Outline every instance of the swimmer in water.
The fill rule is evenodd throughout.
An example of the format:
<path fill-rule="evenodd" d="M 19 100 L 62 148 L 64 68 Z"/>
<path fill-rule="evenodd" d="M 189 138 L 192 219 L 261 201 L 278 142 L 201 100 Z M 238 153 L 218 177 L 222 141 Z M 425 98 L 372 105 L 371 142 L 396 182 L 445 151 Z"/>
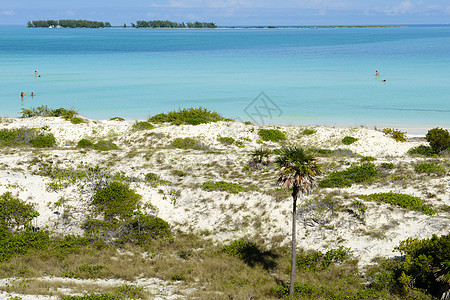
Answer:
<path fill-rule="evenodd" d="M 22 92 L 21 93 L 21 98 L 23 99 L 26 94 Z"/>
<path fill-rule="evenodd" d="M 382 82 L 386 82 L 386 80 L 381 80 Z"/>
<path fill-rule="evenodd" d="M 34 97 L 34 93 L 32 91 L 30 95 L 32 97 Z"/>
<path fill-rule="evenodd" d="M 36 70 L 35 73 L 36 77 L 41 77 Z"/>
<path fill-rule="evenodd" d="M 379 71 L 376 70 L 376 77 L 380 76 L 379 75 Z"/>

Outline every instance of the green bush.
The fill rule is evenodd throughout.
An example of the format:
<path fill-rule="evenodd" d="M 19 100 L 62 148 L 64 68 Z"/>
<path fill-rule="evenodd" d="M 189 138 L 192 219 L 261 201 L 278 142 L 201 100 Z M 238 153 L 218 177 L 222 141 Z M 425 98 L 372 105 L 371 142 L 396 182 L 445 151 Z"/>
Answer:
<path fill-rule="evenodd" d="M 397 248 L 404 256 L 404 261 L 399 271 L 406 277 L 414 279 L 406 282 L 398 282 L 404 285 L 404 289 L 409 289 L 410 285 L 415 288 L 425 289 L 428 293 L 441 297 L 438 293 L 439 289 L 445 285 L 445 281 L 450 282 L 450 234 L 439 236 L 434 235 L 429 239 L 419 240 L 410 238 L 401 242 Z M 436 280 L 442 275 L 442 281 Z"/>
<path fill-rule="evenodd" d="M 218 137 L 217 140 L 224 145 L 231 145 L 235 143 L 235 139 L 231 137 Z"/>
<path fill-rule="evenodd" d="M 56 142 L 55 137 L 51 133 L 45 134 L 39 133 L 39 130 L 33 128 L 29 129 L 25 128 L 19 128 L 17 129 L 4 129 L 0 130 L 0 146 L 4 147 L 19 146 L 24 146 L 45 147 L 49 147 L 53 146 Z"/>
<path fill-rule="evenodd" d="M 205 150 L 209 149 L 208 146 L 207 146 L 200 142 L 195 139 L 187 137 L 188 138 L 178 138 L 174 139 L 171 143 L 171 146 L 177 148 L 187 150 L 187 149 L 200 150 Z"/>
<path fill-rule="evenodd" d="M 39 106 L 41 107 L 27 109 L 23 108 L 22 109 L 22 118 L 37 117 L 37 116 L 48 117 L 62 117 L 67 120 L 70 120 L 78 113 L 74 110 L 68 110 L 63 108 L 55 109 L 51 109 L 46 106 Z"/>
<path fill-rule="evenodd" d="M 30 140 L 31 145 L 32 145 L 37 148 L 46 148 L 51 147 L 55 145 L 56 141 L 55 137 L 51 134 L 47 134 L 45 135 L 41 134 L 36 137 Z"/>
<path fill-rule="evenodd" d="M 391 192 L 386 193 L 377 193 L 366 195 L 361 196 L 361 197 L 369 200 L 387 203 L 416 211 L 421 212 L 427 215 L 434 215 L 434 210 L 430 207 L 424 204 L 421 198 L 413 196 L 406 194 L 402 194 Z"/>
<path fill-rule="evenodd" d="M 392 163 L 381 163 L 381 167 L 385 169 L 394 169 L 394 164 Z"/>
<path fill-rule="evenodd" d="M 134 123 L 132 127 L 133 129 L 138 131 L 143 130 L 150 130 L 155 128 L 156 127 L 152 124 L 148 122 L 144 121 L 142 121 Z"/>
<path fill-rule="evenodd" d="M 92 295 L 74 296 L 63 296 L 62 295 L 61 300 L 124 300 L 126 299 L 122 296 L 106 294 L 90 294 Z"/>
<path fill-rule="evenodd" d="M 414 167 L 415 172 L 420 173 L 432 174 L 441 175 L 445 175 L 447 172 L 446 168 L 444 166 L 434 163 L 420 163 Z"/>
<path fill-rule="evenodd" d="M 383 131 L 384 134 L 387 135 L 391 136 L 393 139 L 399 142 L 405 142 L 406 140 L 406 132 L 403 132 L 399 130 L 391 128 L 384 128 Z"/>
<path fill-rule="evenodd" d="M 435 153 L 438 154 L 445 150 L 450 148 L 450 134 L 447 129 L 438 128 L 434 128 L 430 130 L 429 130 L 427 134 L 426 135 L 426 139 Z"/>
<path fill-rule="evenodd" d="M 15 232 L 21 229 L 27 228 L 31 228 L 31 220 L 39 215 L 39 214 L 34 208 L 32 204 L 27 204 L 19 198 L 15 197 L 9 192 L 4 192 L 0 197 L 0 225 L 7 229 Z"/>
<path fill-rule="evenodd" d="M 363 156 L 365 157 L 361 157 L 360 161 L 363 162 L 368 162 L 374 161 L 378 160 L 374 157 L 370 156 Z"/>
<path fill-rule="evenodd" d="M 229 193 L 236 194 L 242 191 L 256 191 L 260 190 L 256 186 L 252 185 L 245 187 L 242 186 L 236 183 L 221 181 L 205 181 L 201 186 L 202 189 L 206 191 L 224 191 Z"/>
<path fill-rule="evenodd" d="M 45 249 L 49 244 L 50 240 L 49 235 L 41 231 L 35 232 L 28 229 L 24 231 L 19 233 L 13 234 L 6 229 L 3 225 L 0 229 L 0 262 L 8 261 L 13 257 L 18 255 L 22 255 L 26 254 L 29 250 L 38 250 Z"/>
<path fill-rule="evenodd" d="M 412 155 L 416 154 L 426 156 L 428 157 L 436 155 L 435 151 L 429 146 L 419 145 L 421 146 L 414 147 L 408 150 L 408 154 Z"/>
<path fill-rule="evenodd" d="M 71 123 L 76 124 L 86 123 L 86 121 L 80 118 L 76 117 L 73 117 L 70 119 Z"/>
<path fill-rule="evenodd" d="M 344 171 L 336 172 L 331 173 L 328 177 L 320 182 L 319 186 L 324 188 L 333 187 L 350 187 L 354 183 L 371 182 L 378 173 L 377 169 L 373 163 L 366 163 L 359 166 L 351 167 Z"/>
<path fill-rule="evenodd" d="M 94 147 L 94 143 L 87 139 L 82 139 L 77 143 L 77 147 L 82 148 L 92 148 Z"/>
<path fill-rule="evenodd" d="M 113 117 L 108 120 L 110 121 L 125 121 L 125 119 L 121 117 Z"/>
<path fill-rule="evenodd" d="M 338 247 L 340 248 L 328 250 L 325 254 L 319 251 L 308 253 L 301 253 L 297 256 L 296 263 L 297 267 L 302 270 L 312 271 L 319 270 L 323 270 L 329 267 L 333 263 L 341 263 L 351 257 L 351 252 L 350 248 L 346 248 L 342 246 Z"/>
<path fill-rule="evenodd" d="M 359 139 L 349 136 L 347 136 L 343 138 L 342 141 L 343 144 L 348 145 L 352 144 L 358 140 Z"/>
<path fill-rule="evenodd" d="M 142 196 L 138 194 L 127 185 L 127 184 L 119 182 L 112 182 L 107 186 L 98 190 L 93 196 L 92 205 L 94 205 L 98 211 L 104 214 L 105 218 L 109 220 L 114 218 L 123 219 L 131 216 L 135 210 L 137 210 L 140 206 Z"/>
<path fill-rule="evenodd" d="M 305 135 L 311 135 L 317 132 L 316 130 L 312 129 L 304 129 L 302 133 Z"/>
<path fill-rule="evenodd" d="M 263 141 L 267 141 L 278 142 L 286 139 L 285 133 L 277 129 L 259 129 L 258 132 L 258 134 Z"/>
<path fill-rule="evenodd" d="M 114 150 L 118 150 L 119 148 L 117 145 L 110 141 L 106 140 L 101 140 L 94 144 L 93 148 L 97 150 L 104 151 Z"/>
<path fill-rule="evenodd" d="M 158 114 L 149 118 L 149 122 L 156 123 L 163 123 L 167 122 L 176 125 L 188 124 L 189 125 L 196 125 L 204 123 L 208 123 L 227 120 L 219 115 L 217 112 L 212 112 L 204 108 L 201 107 L 197 108 L 180 109 L 177 111 L 170 111 L 172 112 Z"/>
<path fill-rule="evenodd" d="M 170 225 L 164 220 L 155 216 L 151 215 L 146 215 L 140 214 L 128 220 L 123 226 L 125 229 L 124 238 L 127 242 L 132 241 L 138 244 L 142 244 L 153 239 L 158 239 L 170 237 L 171 235 Z"/>

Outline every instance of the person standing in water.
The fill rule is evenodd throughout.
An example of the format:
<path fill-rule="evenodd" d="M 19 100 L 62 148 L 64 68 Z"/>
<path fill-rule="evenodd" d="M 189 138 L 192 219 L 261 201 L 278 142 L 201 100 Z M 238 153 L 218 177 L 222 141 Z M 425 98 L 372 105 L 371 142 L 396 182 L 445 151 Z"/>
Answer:
<path fill-rule="evenodd" d="M 25 95 L 27 95 L 23 92 L 21 92 L 21 99 L 23 100 Z"/>
<path fill-rule="evenodd" d="M 379 71 L 377 69 L 376 71 L 376 77 L 378 78 L 379 75 Z"/>
<path fill-rule="evenodd" d="M 34 93 L 32 91 L 30 95 L 32 97 L 34 97 Z"/>

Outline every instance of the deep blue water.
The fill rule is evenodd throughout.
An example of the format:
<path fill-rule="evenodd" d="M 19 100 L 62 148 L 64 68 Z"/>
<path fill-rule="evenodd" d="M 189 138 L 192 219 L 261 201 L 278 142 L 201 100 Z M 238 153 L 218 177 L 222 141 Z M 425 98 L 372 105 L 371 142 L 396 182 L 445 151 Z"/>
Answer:
<path fill-rule="evenodd" d="M 450 127 L 450 26 L 420 26 L 373 28 L 295 29 L 31 29 L 4 25 L 0 30 L 0 116 L 19 116 L 21 109 L 40 106 L 74 108 L 89 118 L 106 119 L 116 116 L 132 119 L 143 119 L 151 115 L 183 107 L 200 106 L 217 111 L 227 117 L 266 123 L 375 125 L 382 124 Z M 22 91 L 27 94 L 22 102 L 20 95 Z M 42 75 L 37 78 L 34 74 L 35 69 Z M 256 117 L 257 110 L 266 117 Z M 380 72 L 379 78 L 375 78 L 375 69 Z M 255 99 L 262 91 L 266 95 Z"/>

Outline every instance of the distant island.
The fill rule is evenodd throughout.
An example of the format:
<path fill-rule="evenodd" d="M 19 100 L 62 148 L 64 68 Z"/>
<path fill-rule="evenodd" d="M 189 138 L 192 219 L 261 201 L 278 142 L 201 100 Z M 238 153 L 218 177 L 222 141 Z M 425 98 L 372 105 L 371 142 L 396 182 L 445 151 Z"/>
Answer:
<path fill-rule="evenodd" d="M 186 22 L 188 23 L 181 22 L 181 23 L 165 20 L 154 20 L 150 21 L 136 21 L 136 24 L 131 23 L 131 27 L 140 28 L 217 28 L 216 24 L 212 22 Z M 125 23 L 123 27 L 126 27 Z"/>
<path fill-rule="evenodd" d="M 38 20 L 36 21 L 30 21 L 27 23 L 27 27 L 32 28 L 109 28 L 113 27 L 118 28 L 129 28 L 127 27 L 136 28 L 227 28 L 231 29 L 236 28 L 255 28 L 259 29 L 268 28 L 303 28 L 312 29 L 335 28 L 363 28 L 386 27 L 391 27 L 393 26 L 379 25 L 334 26 L 258 26 L 218 26 L 213 22 L 201 22 L 197 21 L 193 22 L 180 22 L 182 23 L 166 20 L 152 20 L 148 21 L 140 20 L 128 26 L 124 22 L 123 26 L 113 26 L 108 22 L 103 22 L 84 20 Z"/>
<path fill-rule="evenodd" d="M 109 22 L 103 22 L 84 20 L 39 20 L 35 21 L 30 21 L 27 23 L 27 27 L 32 28 L 99 28 L 112 27 Z"/>

